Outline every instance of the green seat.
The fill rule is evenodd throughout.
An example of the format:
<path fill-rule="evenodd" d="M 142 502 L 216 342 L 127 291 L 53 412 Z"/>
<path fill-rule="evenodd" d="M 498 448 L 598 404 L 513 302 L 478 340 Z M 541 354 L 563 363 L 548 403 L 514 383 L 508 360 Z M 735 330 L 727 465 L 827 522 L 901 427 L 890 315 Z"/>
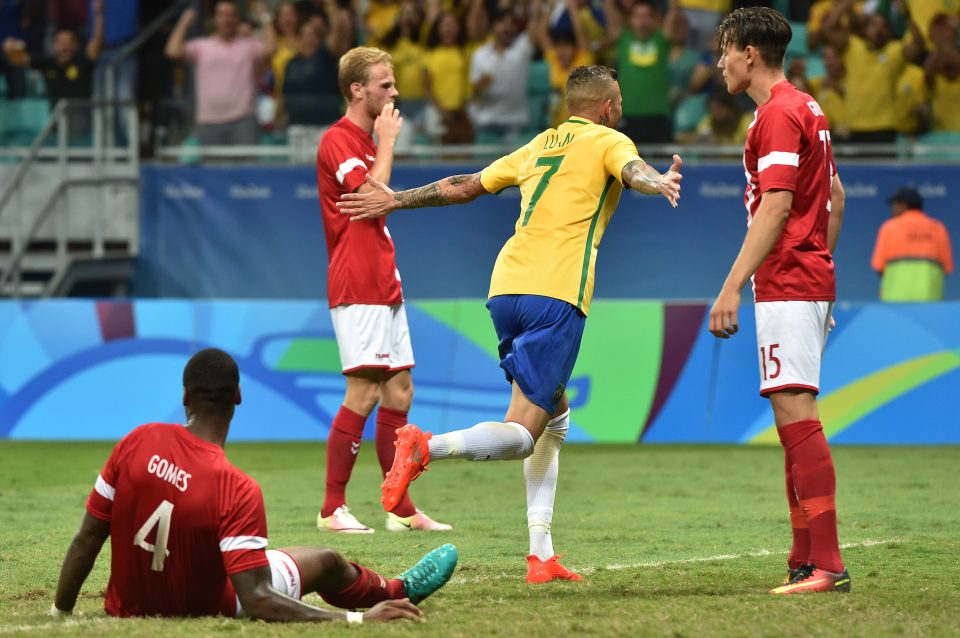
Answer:
<path fill-rule="evenodd" d="M 528 109 L 531 129 L 535 129 L 538 133 L 548 125 L 549 115 L 549 99 L 552 89 L 550 82 L 550 70 L 546 62 L 541 60 L 531 63 L 527 89 Z"/>
<path fill-rule="evenodd" d="M 792 32 L 792 37 L 786 51 L 786 57 L 790 58 L 797 57 L 803 57 L 807 55 L 808 51 L 806 42 L 807 38 L 807 25 L 802 22 L 791 22 L 790 25 Z"/>
<path fill-rule="evenodd" d="M 707 113 L 707 97 L 704 93 L 684 97 L 674 110 L 674 132 L 677 133 L 687 132 L 695 130 L 698 124 Z"/>
<path fill-rule="evenodd" d="M 826 76 L 826 71 L 823 60 L 821 55 L 817 54 L 808 54 L 805 59 L 806 67 L 806 79 L 821 78 Z"/>
<path fill-rule="evenodd" d="M 45 99 L 33 98 L 26 98 L 15 100 L 5 100 L 0 103 L 0 135 L 6 145 L 30 145 L 37 135 L 44 127 L 50 115 L 49 105 Z"/>

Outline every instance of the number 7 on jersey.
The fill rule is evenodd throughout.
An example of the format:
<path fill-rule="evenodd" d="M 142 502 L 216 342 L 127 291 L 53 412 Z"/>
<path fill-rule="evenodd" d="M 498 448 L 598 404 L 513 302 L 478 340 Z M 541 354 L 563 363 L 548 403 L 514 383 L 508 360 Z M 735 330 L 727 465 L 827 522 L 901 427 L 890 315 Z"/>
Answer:
<path fill-rule="evenodd" d="M 525 227 L 536 205 L 546 189 L 553 175 L 558 171 L 565 155 L 550 157 L 539 157 L 536 162 L 535 166 L 549 166 L 548 170 L 542 175 L 524 213 L 521 226 Z"/>

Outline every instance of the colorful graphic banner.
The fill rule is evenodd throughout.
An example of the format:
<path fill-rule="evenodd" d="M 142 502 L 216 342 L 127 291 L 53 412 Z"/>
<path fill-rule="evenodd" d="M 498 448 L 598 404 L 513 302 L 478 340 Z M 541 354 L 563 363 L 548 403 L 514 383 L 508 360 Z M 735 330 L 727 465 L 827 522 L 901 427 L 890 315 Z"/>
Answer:
<path fill-rule="evenodd" d="M 144 300 L 132 301 L 50 300 L 31 302 L 0 301 L 0 439 L 117 439 L 137 425 L 153 421 L 182 422 L 181 373 L 189 355 L 206 346 L 229 351 L 240 364 L 244 402 L 236 411 L 232 440 L 325 440 L 345 388 L 328 308 L 320 302 Z M 592 306 L 578 362 L 568 387 L 572 408 L 571 441 L 588 442 L 775 443 L 771 409 L 758 393 L 759 375 L 752 306 L 740 309 L 741 333 L 727 341 L 717 341 L 706 331 L 706 305 L 597 300 Z M 960 302 L 939 304 L 840 306 L 835 313 L 837 323 L 826 348 L 819 405 L 825 430 L 832 442 L 867 444 L 960 444 Z M 482 299 L 408 303 L 408 314 L 417 364 L 414 370 L 415 398 L 409 419 L 436 433 L 503 418 L 511 393 L 498 364 L 495 336 Z M 373 418 L 365 435 L 372 438 Z"/>

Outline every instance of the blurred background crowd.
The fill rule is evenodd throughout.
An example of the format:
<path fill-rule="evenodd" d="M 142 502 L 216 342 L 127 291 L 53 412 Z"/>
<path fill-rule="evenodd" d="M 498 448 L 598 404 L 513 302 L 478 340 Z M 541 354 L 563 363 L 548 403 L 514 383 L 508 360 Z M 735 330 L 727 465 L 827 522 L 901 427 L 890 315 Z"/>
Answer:
<path fill-rule="evenodd" d="M 307 130 L 309 137 L 341 116 L 342 104 L 336 80 L 338 56 L 354 45 L 377 46 L 392 53 L 405 131 L 401 144 L 511 144 L 566 118 L 563 92 L 567 72 L 576 65 L 603 63 L 618 69 L 623 95 L 623 129 L 637 144 L 743 144 L 753 108 L 746 96 L 729 96 L 717 69 L 716 23 L 729 11 L 743 5 L 769 5 L 786 14 L 794 30 L 785 65 L 790 81 L 815 96 L 831 122 L 834 143 L 891 144 L 907 139 L 956 141 L 960 135 L 960 49 L 958 43 L 960 0 L 525 0 L 319 0 L 239 2 L 199 0 L 168 3 L 143 0 L 0 0 L 0 144 L 29 141 L 31 126 L 41 126 L 56 99 L 108 96 L 105 69 L 115 70 L 115 97 L 137 101 L 141 117 L 140 144 L 148 156 L 155 147 L 194 143 L 228 145 L 284 143 Z M 71 135 L 84 135 L 84 123 L 71 123 Z"/>

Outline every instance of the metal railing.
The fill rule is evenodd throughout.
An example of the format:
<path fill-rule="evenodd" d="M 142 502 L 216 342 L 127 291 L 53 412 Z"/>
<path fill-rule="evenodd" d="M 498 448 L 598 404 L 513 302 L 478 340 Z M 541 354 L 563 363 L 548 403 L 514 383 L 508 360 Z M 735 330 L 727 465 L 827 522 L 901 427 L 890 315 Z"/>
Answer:
<path fill-rule="evenodd" d="M 305 155 L 301 146 L 288 142 L 279 144 L 222 146 L 178 145 L 158 147 L 155 158 L 164 162 L 184 163 L 203 162 L 252 162 L 268 160 L 294 164 L 312 164 L 315 160 L 315 152 Z M 909 142 L 894 144 L 872 144 L 868 145 L 834 144 L 834 156 L 839 160 L 862 161 L 900 161 L 910 163 L 933 161 L 937 163 L 960 163 L 960 145 Z M 446 145 L 414 145 L 394 150 L 396 161 L 423 164 L 449 164 L 452 160 L 469 162 L 495 159 L 514 151 L 522 142 L 510 144 Z M 679 154 L 683 159 L 698 162 L 725 161 L 740 161 L 743 154 L 743 145 L 713 145 L 672 144 L 668 145 L 638 145 L 640 156 L 651 161 L 668 161 L 673 154 Z"/>
<path fill-rule="evenodd" d="M 136 187 L 139 183 L 139 153 L 137 136 L 129 135 L 125 148 L 108 147 L 106 133 L 114 128 L 112 118 L 105 123 L 108 114 L 120 109 L 125 115 L 125 125 L 130 132 L 138 130 L 139 122 L 135 103 L 104 100 L 71 100 L 60 100 L 0 194 L 0 221 L 12 218 L 11 251 L 0 275 L 0 295 L 20 296 L 22 292 L 22 274 L 30 246 L 55 211 L 63 211 L 55 222 L 55 270 L 51 279 L 59 278 L 70 264 L 66 223 L 69 212 L 69 198 L 64 197 L 72 187 L 103 187 L 118 184 L 126 184 Z M 53 159 L 56 166 L 56 178 L 43 188 L 48 194 L 30 218 L 23 200 L 26 180 L 35 167 L 49 168 L 52 163 L 44 159 Z M 81 147 L 71 146 L 70 115 L 78 109 L 89 110 L 92 117 L 90 144 Z M 99 216 L 93 228 L 92 249 L 93 257 L 102 257 L 104 253 L 104 224 Z M 71 176 L 71 166 L 86 166 L 93 174 L 87 177 Z M 50 148 L 46 145 L 55 133 L 56 145 Z"/>

